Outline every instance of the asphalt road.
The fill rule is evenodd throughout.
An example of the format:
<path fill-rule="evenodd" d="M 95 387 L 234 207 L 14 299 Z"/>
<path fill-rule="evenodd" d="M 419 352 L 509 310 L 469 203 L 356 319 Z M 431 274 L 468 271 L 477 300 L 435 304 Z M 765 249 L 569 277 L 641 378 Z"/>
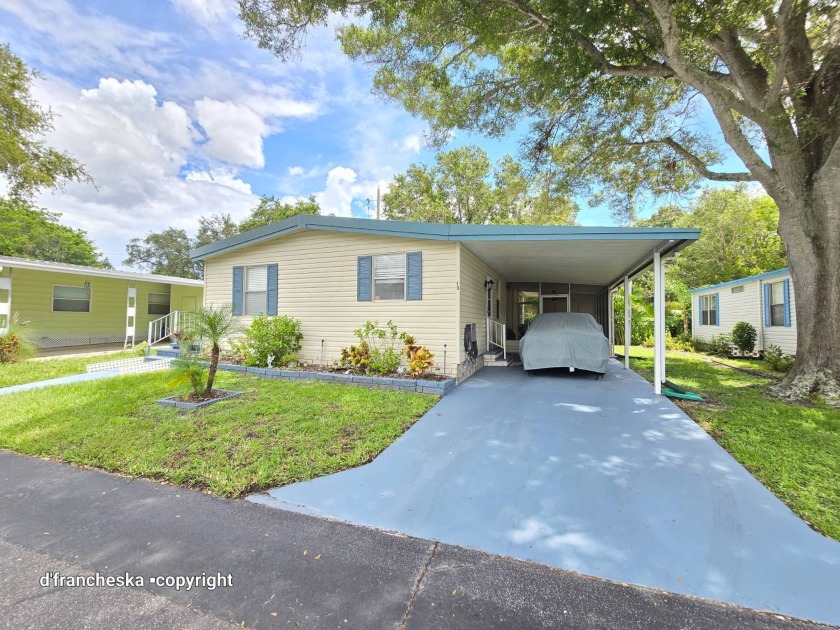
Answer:
<path fill-rule="evenodd" d="M 524 628 L 765 629 L 826 627 L 717 603 L 612 582 L 426 540 L 356 526 L 140 480 L 135 480 L 0 451 L 0 626 L 12 628 L 223 628 L 229 626 L 263 628 L 461 629 Z M 43 575 L 56 571 L 65 576 L 129 576 L 145 578 L 143 587 L 41 587 Z M 150 577 L 232 575 L 233 587 L 186 589 L 148 583 Z"/>

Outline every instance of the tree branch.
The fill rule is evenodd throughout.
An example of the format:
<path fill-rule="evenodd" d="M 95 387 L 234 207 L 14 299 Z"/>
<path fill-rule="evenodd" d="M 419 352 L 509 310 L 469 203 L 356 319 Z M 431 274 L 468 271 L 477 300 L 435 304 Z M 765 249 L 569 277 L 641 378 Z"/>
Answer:
<path fill-rule="evenodd" d="M 765 98 L 767 91 L 767 71 L 761 66 L 755 63 L 744 50 L 735 31 L 727 26 L 720 30 L 718 34 L 708 39 L 707 43 L 718 55 L 729 70 L 731 78 L 740 91 L 749 99 L 755 102 L 760 102 Z"/>
<path fill-rule="evenodd" d="M 671 137 L 667 137 L 662 139 L 627 143 L 631 146 L 651 146 L 662 145 L 667 146 L 684 159 L 704 178 L 714 181 L 737 182 L 746 182 L 755 181 L 756 177 L 750 172 L 739 173 L 711 171 L 703 161 L 697 156 Z"/>
<path fill-rule="evenodd" d="M 595 44 L 580 32 L 573 30 L 569 32 L 586 54 L 598 64 L 599 68 L 603 73 L 618 77 L 663 78 L 671 78 L 676 76 L 675 72 L 665 64 L 649 59 L 644 64 L 631 66 L 619 66 L 612 64 Z"/>

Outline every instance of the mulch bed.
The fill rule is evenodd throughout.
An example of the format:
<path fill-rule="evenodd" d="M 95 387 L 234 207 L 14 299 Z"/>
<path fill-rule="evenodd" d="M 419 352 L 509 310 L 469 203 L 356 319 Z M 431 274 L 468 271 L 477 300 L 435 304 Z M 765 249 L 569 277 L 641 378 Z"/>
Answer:
<path fill-rule="evenodd" d="M 374 376 L 384 378 L 395 378 L 408 380 L 445 381 L 451 377 L 442 374 L 432 373 L 425 373 L 418 376 L 414 376 L 408 373 L 372 374 L 367 374 L 353 370 L 346 368 L 348 367 L 327 365 L 305 364 L 292 367 L 290 366 L 282 366 L 267 368 L 275 370 L 330 373 L 343 374 L 349 374 L 359 376 Z M 223 358 L 221 363 L 237 365 L 244 365 L 243 361 L 232 358 Z"/>
<path fill-rule="evenodd" d="M 209 395 L 205 395 L 200 397 L 195 395 L 193 392 L 180 396 L 174 399 L 180 402 L 199 403 L 205 402 L 210 400 L 214 400 L 231 396 L 229 391 L 214 390 L 211 391 Z"/>

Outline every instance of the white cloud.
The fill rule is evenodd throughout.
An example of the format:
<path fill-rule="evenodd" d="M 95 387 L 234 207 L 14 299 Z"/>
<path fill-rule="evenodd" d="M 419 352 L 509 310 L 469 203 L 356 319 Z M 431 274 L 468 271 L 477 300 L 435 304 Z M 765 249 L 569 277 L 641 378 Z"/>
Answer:
<path fill-rule="evenodd" d="M 315 194 L 316 199 L 321 207 L 323 214 L 333 214 L 348 217 L 352 216 L 352 203 L 354 196 L 354 184 L 357 178 L 356 172 L 350 168 L 338 166 L 328 172 L 324 190 Z"/>
<path fill-rule="evenodd" d="M 416 153 L 419 153 L 422 147 L 422 142 L 420 136 L 416 134 L 411 134 L 404 139 L 402 146 L 404 150 Z"/>
<path fill-rule="evenodd" d="M 288 174 L 293 177 L 302 176 L 305 171 L 303 167 L 299 166 L 292 166 L 288 168 Z"/>
<path fill-rule="evenodd" d="M 203 98 L 195 103 L 197 119 L 207 135 L 208 141 L 205 148 L 210 156 L 227 163 L 246 166 L 252 168 L 262 168 L 265 163 L 263 152 L 263 138 L 269 135 L 271 129 L 261 116 L 248 106 L 206 98 Z"/>
<path fill-rule="evenodd" d="M 239 192 L 249 195 L 253 194 L 250 184 L 237 177 L 234 173 L 223 171 L 189 171 L 184 178 L 187 182 L 208 182 L 226 187 Z"/>
<path fill-rule="evenodd" d="M 207 25 L 228 21 L 235 18 L 235 13 L 233 10 L 233 3 L 225 0 L 171 0 L 177 10 L 191 17 L 200 23 Z"/>

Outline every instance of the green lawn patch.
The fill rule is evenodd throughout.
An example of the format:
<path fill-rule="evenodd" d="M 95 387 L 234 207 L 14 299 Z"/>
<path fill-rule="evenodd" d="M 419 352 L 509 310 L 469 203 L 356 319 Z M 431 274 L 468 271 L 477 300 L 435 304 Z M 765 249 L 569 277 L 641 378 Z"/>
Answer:
<path fill-rule="evenodd" d="M 120 377 L 16 393 L 2 397 L 3 413 L 0 419 L 0 447 L 30 455 L 52 458 L 123 474 L 170 482 L 230 497 L 329 474 L 370 462 L 437 402 L 437 396 L 315 382 L 291 382 L 220 373 L 217 383 L 220 388 L 245 391 L 244 396 L 194 411 L 184 412 L 158 405 L 154 401 L 173 393 L 167 385 L 171 375 L 166 371 Z"/>
<path fill-rule="evenodd" d="M 137 356 L 130 352 L 117 352 L 103 355 L 80 357 L 55 358 L 40 360 L 30 360 L 9 364 L 0 364 L 0 387 L 5 387 L 60 377 L 73 374 L 84 373 L 88 364 L 115 360 Z"/>
<path fill-rule="evenodd" d="M 767 396 L 770 377 L 753 375 L 710 362 L 704 356 L 684 353 L 668 353 L 666 378 L 707 398 L 707 403 L 675 402 L 757 478 L 796 513 L 817 530 L 840 541 L 840 409 L 819 405 L 788 404 Z M 631 347 L 632 368 L 649 380 L 653 377 L 652 349 Z M 724 361 L 761 372 L 761 366 L 750 360 Z"/>

